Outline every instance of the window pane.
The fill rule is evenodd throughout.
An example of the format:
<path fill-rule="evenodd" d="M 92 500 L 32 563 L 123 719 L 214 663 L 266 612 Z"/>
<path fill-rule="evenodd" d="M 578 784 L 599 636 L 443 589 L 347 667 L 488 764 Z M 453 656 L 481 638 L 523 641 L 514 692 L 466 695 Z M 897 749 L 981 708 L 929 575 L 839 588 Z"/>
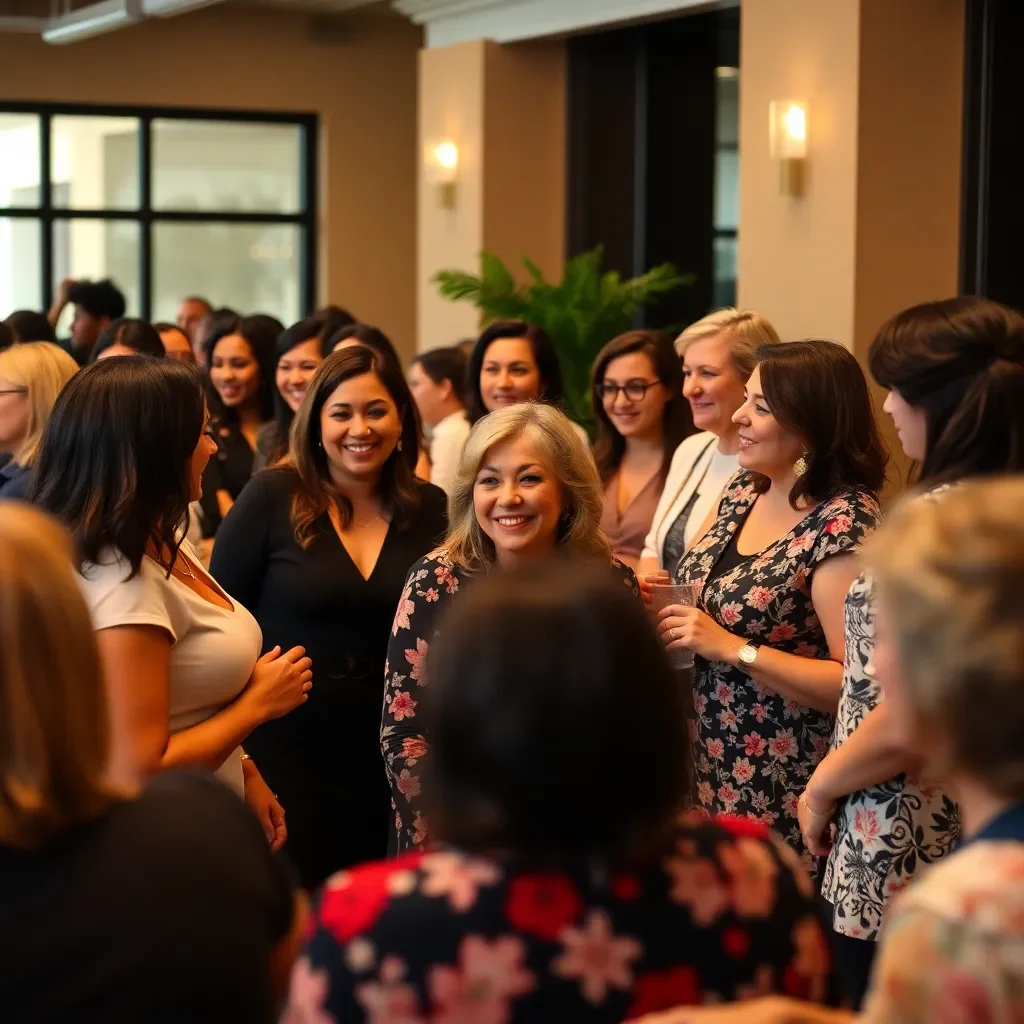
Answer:
<path fill-rule="evenodd" d="M 94 219 L 62 219 L 53 221 L 53 278 L 55 286 L 65 278 L 96 280 L 110 278 L 125 296 L 127 316 L 138 316 L 140 311 L 139 266 L 140 225 L 133 221 L 106 221 Z M 58 327 L 59 336 L 67 336 L 73 311 L 69 308 L 64 313 Z"/>
<path fill-rule="evenodd" d="M 245 313 L 267 313 L 289 324 L 300 316 L 300 255 L 303 231 L 295 225 L 268 225 L 155 223 L 153 229 L 153 319 L 173 321 L 180 299 L 191 294 L 204 295 L 216 306 L 228 306 Z"/>
<path fill-rule="evenodd" d="M 296 125 L 236 122 L 157 120 L 152 123 L 153 168 L 152 197 L 154 209 L 163 210 L 293 213 L 300 213 L 302 128 Z"/>
<path fill-rule="evenodd" d="M 0 318 L 4 318 L 15 310 L 26 309 L 41 311 L 43 304 L 41 293 L 41 223 L 35 219 L 17 218 L 0 218 Z"/>
<path fill-rule="evenodd" d="M 739 155 L 736 149 L 719 149 L 715 156 L 714 213 L 714 229 L 719 230 L 734 230 L 738 229 L 739 213 Z"/>
<path fill-rule="evenodd" d="M 40 118 L 33 114 L 0 113 L 0 207 L 29 207 L 38 206 L 40 198 Z"/>
<path fill-rule="evenodd" d="M 734 306 L 736 299 L 737 265 L 737 237 L 716 237 L 714 241 L 714 302 L 717 307 Z"/>
<path fill-rule="evenodd" d="M 54 206 L 75 209 L 137 209 L 140 202 L 139 173 L 139 121 L 133 118 L 78 116 L 63 115 L 52 118 L 51 180 Z"/>

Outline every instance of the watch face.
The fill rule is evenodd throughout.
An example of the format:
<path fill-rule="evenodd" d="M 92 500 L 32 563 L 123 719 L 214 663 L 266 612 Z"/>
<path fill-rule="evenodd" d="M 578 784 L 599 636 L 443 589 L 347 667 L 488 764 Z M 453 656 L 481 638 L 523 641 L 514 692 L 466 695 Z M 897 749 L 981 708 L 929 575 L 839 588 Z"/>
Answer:
<path fill-rule="evenodd" d="M 739 657 L 742 663 L 746 665 L 752 664 L 756 657 L 756 648 L 749 645 L 747 645 L 740 650 Z"/>

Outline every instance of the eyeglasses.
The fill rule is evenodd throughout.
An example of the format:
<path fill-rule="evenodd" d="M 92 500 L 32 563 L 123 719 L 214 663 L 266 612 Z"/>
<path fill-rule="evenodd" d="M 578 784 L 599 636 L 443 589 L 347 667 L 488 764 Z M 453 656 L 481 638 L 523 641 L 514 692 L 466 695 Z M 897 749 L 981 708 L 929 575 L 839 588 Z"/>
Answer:
<path fill-rule="evenodd" d="M 614 400 L 621 390 L 629 401 L 639 402 L 644 399 L 649 389 L 661 383 L 659 380 L 649 381 L 632 380 L 621 386 L 613 383 L 603 382 L 596 385 L 595 390 L 598 397 L 603 400 L 610 398 Z"/>
<path fill-rule="evenodd" d="M 26 394 L 29 390 L 25 387 L 21 387 L 19 388 L 0 390 L 0 395 L 15 394 Z"/>

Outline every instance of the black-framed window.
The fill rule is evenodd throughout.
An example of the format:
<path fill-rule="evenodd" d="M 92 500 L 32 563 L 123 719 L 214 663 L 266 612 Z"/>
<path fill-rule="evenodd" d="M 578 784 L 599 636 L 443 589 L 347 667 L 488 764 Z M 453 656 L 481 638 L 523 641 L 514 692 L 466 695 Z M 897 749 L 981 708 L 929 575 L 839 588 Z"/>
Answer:
<path fill-rule="evenodd" d="M 129 314 L 155 320 L 172 319 L 180 298 L 193 293 L 207 296 L 215 305 L 268 313 L 289 323 L 316 306 L 317 118 L 311 114 L 62 104 L 0 103 L 0 317 L 18 308 L 46 309 L 63 277 L 112 278 L 125 293 Z"/>

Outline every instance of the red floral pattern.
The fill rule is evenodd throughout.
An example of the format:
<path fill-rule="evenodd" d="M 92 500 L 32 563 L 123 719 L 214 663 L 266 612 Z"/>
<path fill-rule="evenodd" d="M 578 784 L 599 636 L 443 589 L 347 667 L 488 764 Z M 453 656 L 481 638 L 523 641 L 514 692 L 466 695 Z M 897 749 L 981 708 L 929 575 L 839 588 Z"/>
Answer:
<path fill-rule="evenodd" d="M 819 1001 L 825 995 L 829 971 L 808 881 L 794 854 L 754 822 L 716 822 L 694 815 L 677 824 L 660 861 L 642 869 L 615 870 L 592 856 L 533 864 L 523 859 L 470 856 L 448 849 L 354 869 L 329 879 L 314 915 L 314 926 L 294 970 L 290 1004 L 282 1019 L 289 1022 L 368 1022 L 374 1024 L 525 1024 L 538 1020 L 613 1024 L 677 1006 L 736 999 L 785 989 Z"/>
<path fill-rule="evenodd" d="M 742 471 L 729 483 L 713 527 L 682 559 L 675 574 L 678 581 L 701 584 L 700 607 L 736 636 L 802 657 L 827 657 L 827 642 L 811 602 L 811 581 L 815 567 L 828 558 L 854 551 L 879 522 L 880 510 L 873 496 L 860 492 L 843 492 L 818 505 L 790 533 L 728 572 L 714 576 L 714 568 L 757 499 L 751 475 Z M 803 852 L 796 815 L 796 800 L 814 766 L 826 753 L 834 722 L 831 716 L 800 705 L 759 684 L 737 667 L 695 659 L 695 722 L 694 759 L 698 802 L 709 812 L 742 815 L 777 829 L 796 850 Z"/>

